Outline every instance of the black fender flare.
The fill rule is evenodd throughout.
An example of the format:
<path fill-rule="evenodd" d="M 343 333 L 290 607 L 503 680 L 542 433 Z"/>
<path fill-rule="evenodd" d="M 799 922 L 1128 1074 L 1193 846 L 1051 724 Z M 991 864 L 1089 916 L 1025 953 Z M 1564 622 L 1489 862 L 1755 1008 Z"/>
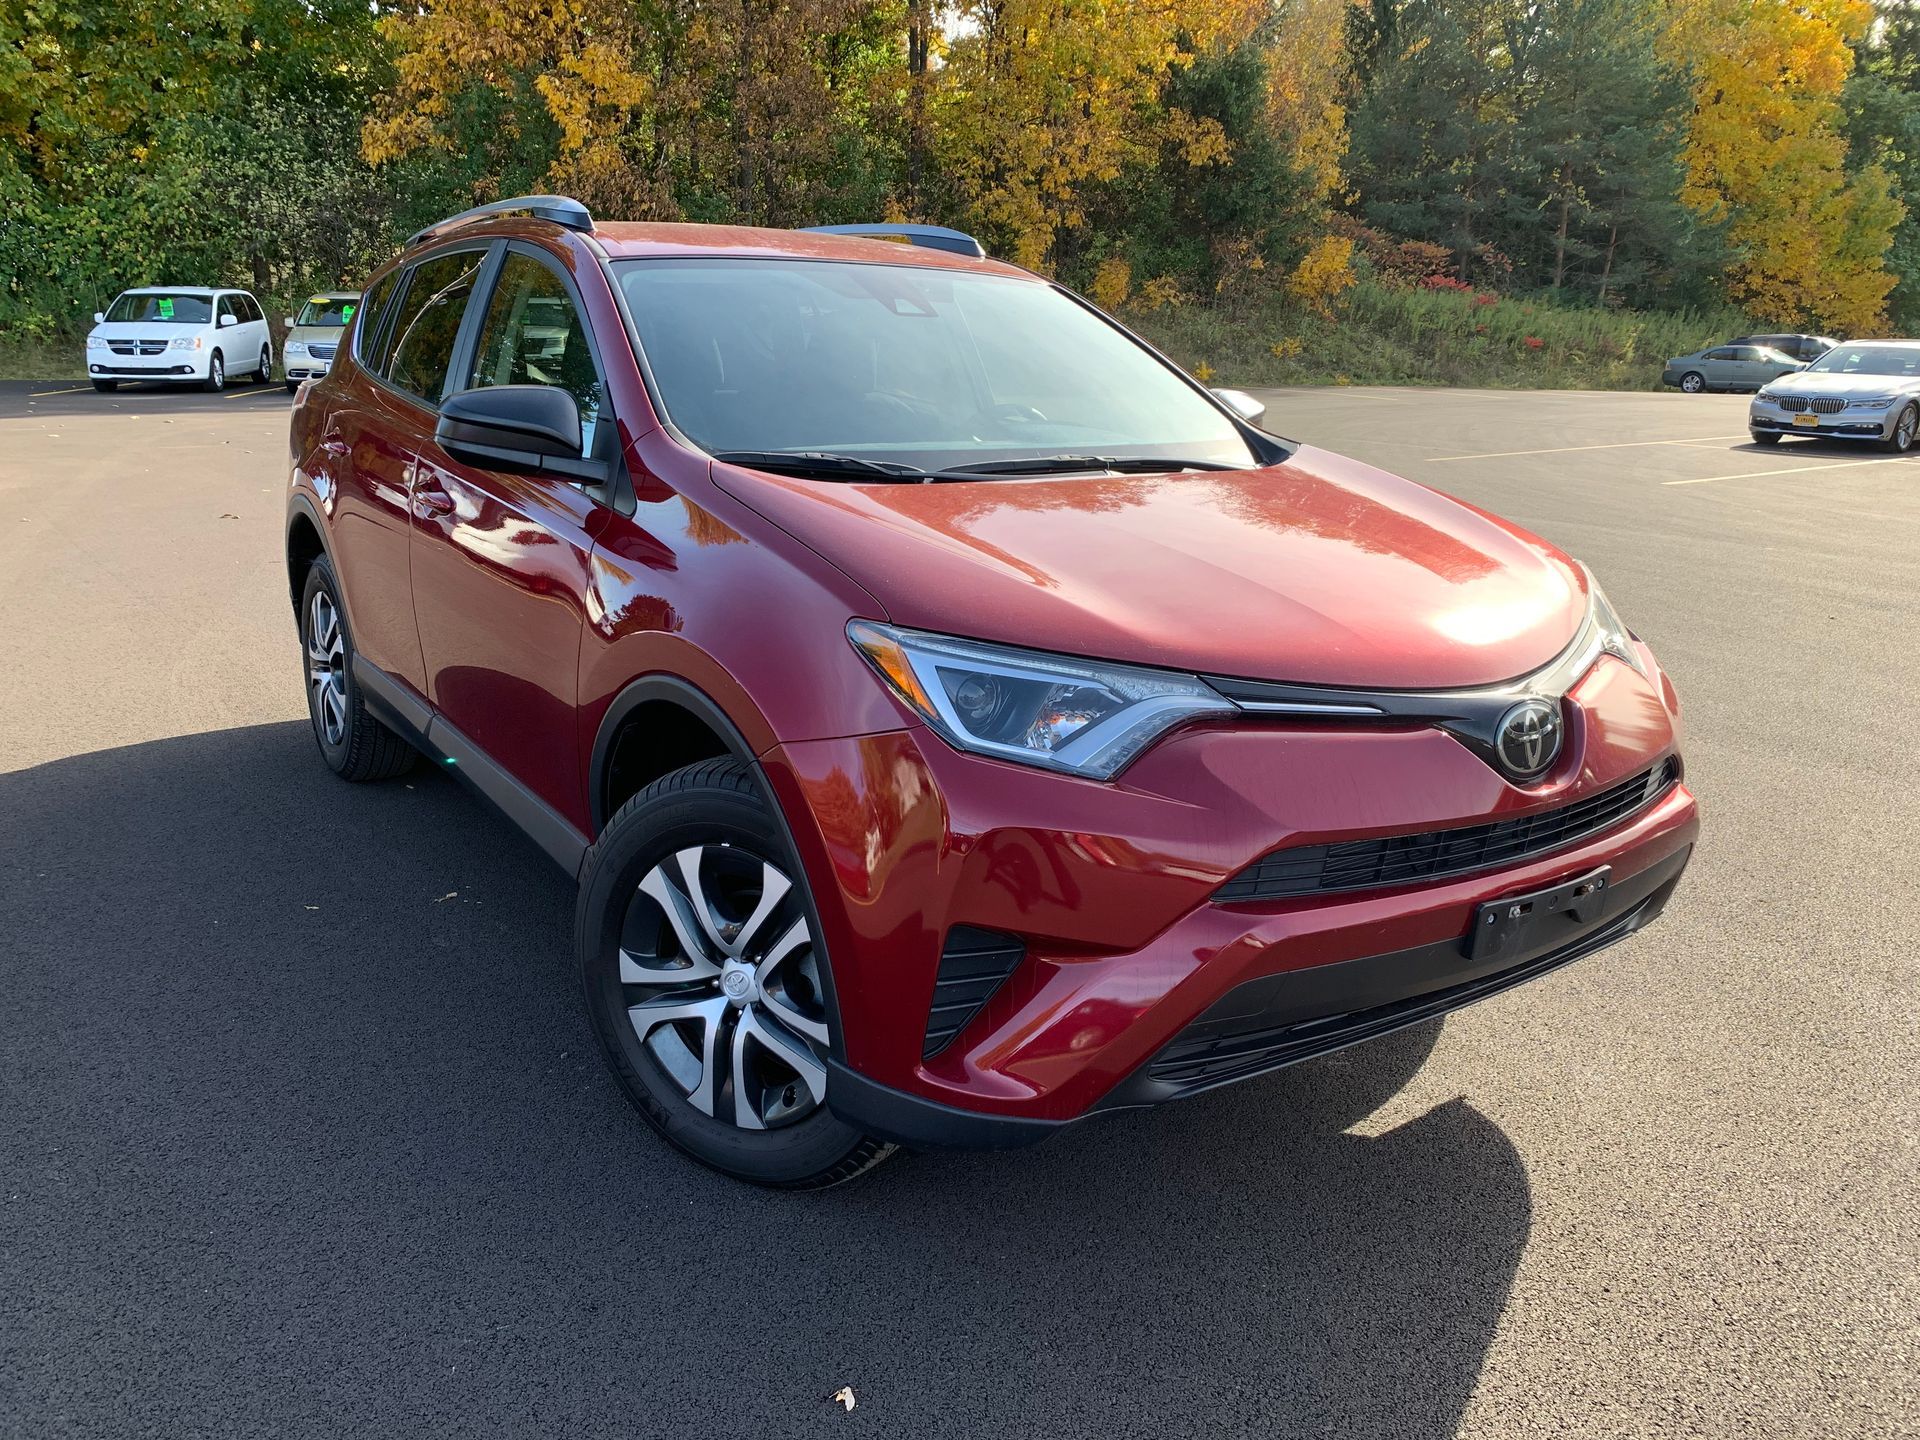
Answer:
<path fill-rule="evenodd" d="M 605 812 L 605 782 L 614 740 L 625 720 L 641 705 L 656 702 L 674 703 L 703 721 L 722 739 L 731 755 L 750 768 L 784 842 L 789 858 L 802 877 L 802 899 L 813 934 L 828 1011 L 832 1017 L 830 1051 L 833 1060 L 844 1066 L 846 1059 L 833 963 L 823 929 L 813 885 L 808 879 L 790 822 L 759 761 L 737 724 L 719 703 L 699 687 L 675 674 L 657 673 L 636 678 L 619 691 L 602 718 L 593 744 L 589 769 L 589 811 L 596 845 L 609 817 Z"/>

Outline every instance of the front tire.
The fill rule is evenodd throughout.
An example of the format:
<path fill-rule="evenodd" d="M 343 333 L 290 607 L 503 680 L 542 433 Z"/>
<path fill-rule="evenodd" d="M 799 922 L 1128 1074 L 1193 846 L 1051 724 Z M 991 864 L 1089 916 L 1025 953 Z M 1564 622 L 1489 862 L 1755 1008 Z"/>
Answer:
<path fill-rule="evenodd" d="M 1684 393 L 1695 394 L 1704 392 L 1706 388 L 1706 378 L 1698 371 L 1689 371 L 1682 375 L 1680 382 L 1680 388 Z"/>
<path fill-rule="evenodd" d="M 201 387 L 205 392 L 214 393 L 222 391 L 225 386 L 225 374 L 224 361 L 220 351 L 215 350 L 210 357 L 208 375 L 201 383 Z"/>
<path fill-rule="evenodd" d="M 94 390 L 98 392 L 107 393 L 116 392 L 119 387 L 119 382 L 115 380 L 92 379 L 91 383 Z"/>
<path fill-rule="evenodd" d="M 630 799 L 608 823 L 588 857 L 576 915 L 576 943 L 587 1007 L 605 1056 L 630 1101 L 665 1139 L 701 1163 L 740 1180 L 778 1188 L 818 1188 L 847 1181 L 883 1161 L 895 1148 L 841 1122 L 825 1105 L 831 1015 L 803 879 L 749 766 L 730 758 L 700 762 L 659 779 Z"/>
<path fill-rule="evenodd" d="M 1777 446 L 1783 438 L 1779 432 L 1754 430 L 1749 432 L 1753 442 L 1762 446 Z"/>
<path fill-rule="evenodd" d="M 418 757 L 411 745 L 369 713 L 352 672 L 353 645 L 330 561 L 323 554 L 309 568 L 300 609 L 300 634 L 310 718 L 317 745 L 330 769 L 344 779 L 355 782 L 388 779 L 407 772 Z"/>
<path fill-rule="evenodd" d="M 1889 437 L 1883 442 L 1886 449 L 1893 453 L 1903 454 L 1912 450 L 1916 442 L 1916 433 L 1920 431 L 1920 407 L 1910 403 L 1900 414 Z"/>

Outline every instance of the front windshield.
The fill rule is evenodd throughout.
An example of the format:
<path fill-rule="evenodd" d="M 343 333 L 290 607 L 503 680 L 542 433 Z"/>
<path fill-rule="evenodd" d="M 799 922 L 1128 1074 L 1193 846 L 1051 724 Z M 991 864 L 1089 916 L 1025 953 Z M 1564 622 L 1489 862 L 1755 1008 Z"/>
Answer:
<path fill-rule="evenodd" d="M 296 326 L 343 327 L 349 322 L 359 303 L 358 295 L 342 297 L 332 296 L 317 296 L 309 299 L 297 315 Z"/>
<path fill-rule="evenodd" d="M 1813 372 L 1895 377 L 1914 377 L 1920 374 L 1920 346 L 1843 346 L 1830 350 L 1807 368 Z"/>
<path fill-rule="evenodd" d="M 164 323 L 202 325 L 209 323 L 212 313 L 212 298 L 206 295 L 145 292 L 120 294 L 104 316 L 108 322 Z"/>
<path fill-rule="evenodd" d="M 708 451 L 820 451 L 929 469 L 1058 454 L 1178 458 L 1246 466 L 1256 459 L 1231 421 L 1153 355 L 1046 283 L 989 274 L 869 263 L 699 258 L 622 261 L 615 268 L 665 409 L 681 431 Z"/>

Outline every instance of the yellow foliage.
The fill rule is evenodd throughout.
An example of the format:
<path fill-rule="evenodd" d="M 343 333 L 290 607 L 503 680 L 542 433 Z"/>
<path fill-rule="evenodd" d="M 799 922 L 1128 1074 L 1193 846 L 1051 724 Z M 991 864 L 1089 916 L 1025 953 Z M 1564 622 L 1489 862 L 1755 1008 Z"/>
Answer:
<path fill-rule="evenodd" d="M 1871 166 L 1849 180 L 1838 99 L 1853 63 L 1849 43 L 1864 34 L 1874 15 L 1868 0 L 1680 0 L 1671 17 L 1666 43 L 1670 56 L 1692 66 L 1696 104 L 1689 133 L 1682 200 L 1709 220 L 1724 221 L 1735 261 L 1728 274 L 1729 297 L 1760 318 L 1784 325 L 1808 325 L 1845 333 L 1870 333 L 1880 325 L 1893 280 L 1883 261 L 1903 211 L 1881 171 Z"/>
<path fill-rule="evenodd" d="M 1334 300 L 1356 283 L 1351 263 L 1354 243 L 1349 238 L 1327 235 L 1317 242 L 1288 277 L 1286 287 L 1288 293 L 1309 307 L 1323 314 L 1330 314 Z"/>
<path fill-rule="evenodd" d="M 1268 73 L 1268 116 L 1277 133 L 1286 141 L 1295 167 L 1313 183 L 1315 199 L 1333 200 L 1342 190 L 1341 166 L 1348 147 L 1347 116 L 1340 98 L 1347 83 L 1350 59 L 1345 37 L 1346 16 L 1352 0 L 1287 0 L 1279 8 Z"/>
<path fill-rule="evenodd" d="M 1131 268 L 1126 260 L 1115 257 L 1102 261 L 1096 270 L 1089 289 L 1090 298 L 1098 305 L 1109 311 L 1117 310 L 1127 300 L 1131 283 Z"/>
<path fill-rule="evenodd" d="M 1304 343 L 1300 337 L 1294 336 L 1285 338 L 1269 346 L 1269 351 L 1277 360 L 1288 361 L 1299 358 L 1304 353 Z"/>
<path fill-rule="evenodd" d="M 1204 384 L 1210 383 L 1215 374 L 1213 369 L 1207 362 L 1203 361 L 1195 365 L 1191 372 L 1195 378 Z"/>
<path fill-rule="evenodd" d="M 1188 298 L 1176 280 L 1169 276 L 1152 277 L 1142 285 L 1136 302 L 1139 308 L 1149 311 L 1172 305 L 1184 303 Z"/>

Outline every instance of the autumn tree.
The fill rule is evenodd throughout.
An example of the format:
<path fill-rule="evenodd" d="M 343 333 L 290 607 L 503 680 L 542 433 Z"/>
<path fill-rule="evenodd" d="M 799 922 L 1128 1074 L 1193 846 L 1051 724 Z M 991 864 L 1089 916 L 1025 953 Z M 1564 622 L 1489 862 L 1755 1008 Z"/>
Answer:
<path fill-rule="evenodd" d="M 1668 51 L 1692 73 L 1693 97 L 1682 199 L 1704 219 L 1724 223 L 1733 258 L 1724 279 L 1729 297 L 1769 323 L 1813 326 L 1848 333 L 1873 333 L 1883 321 L 1885 300 L 1895 281 L 1883 263 L 1902 212 L 1883 170 L 1872 163 L 1849 175 L 1839 102 L 1852 65 L 1849 42 L 1863 36 L 1874 15 L 1866 0 L 1684 0 L 1675 7 L 1667 38 Z"/>

